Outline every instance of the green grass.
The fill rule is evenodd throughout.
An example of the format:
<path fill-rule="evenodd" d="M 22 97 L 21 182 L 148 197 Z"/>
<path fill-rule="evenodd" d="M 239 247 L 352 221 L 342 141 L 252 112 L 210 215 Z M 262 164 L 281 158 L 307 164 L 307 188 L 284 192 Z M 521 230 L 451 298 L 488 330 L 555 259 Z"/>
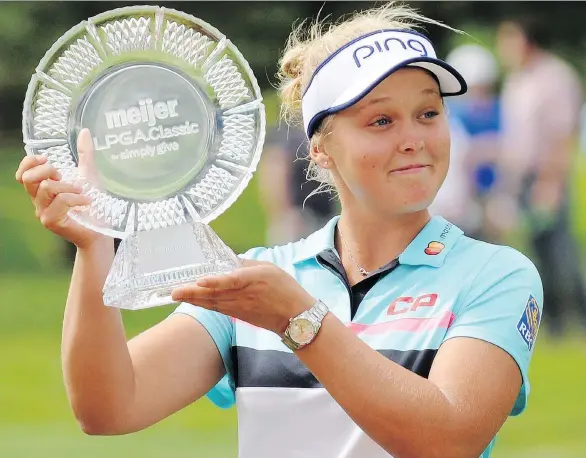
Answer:
<path fill-rule="evenodd" d="M 67 456 L 102 457 L 163 457 L 176 458 L 201 456 L 206 457 L 230 457 L 236 455 L 236 426 L 235 411 L 216 409 L 205 399 L 145 431 L 123 437 L 88 437 L 80 431 L 69 409 L 62 381 L 60 362 L 60 325 L 69 279 L 63 274 L 52 277 L 14 274 L 1 277 L 2 305 L 0 318 L 0 458 L 47 458 Z M 130 337 L 171 313 L 171 306 L 124 314 Z"/>

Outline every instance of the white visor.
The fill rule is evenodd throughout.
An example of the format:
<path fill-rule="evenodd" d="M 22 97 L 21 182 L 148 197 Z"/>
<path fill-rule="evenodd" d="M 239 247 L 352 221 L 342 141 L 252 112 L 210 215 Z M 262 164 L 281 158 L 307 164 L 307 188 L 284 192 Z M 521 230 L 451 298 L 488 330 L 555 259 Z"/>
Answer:
<path fill-rule="evenodd" d="M 441 96 L 452 96 L 464 94 L 467 89 L 466 82 L 456 69 L 436 57 L 432 44 L 425 36 L 413 31 L 389 30 L 381 30 L 356 38 L 336 51 L 318 66 L 302 98 L 302 109 L 305 132 L 310 139 L 323 119 L 327 116 L 345 109 L 356 103 L 393 72 L 406 66 L 424 67 L 438 79 Z"/>

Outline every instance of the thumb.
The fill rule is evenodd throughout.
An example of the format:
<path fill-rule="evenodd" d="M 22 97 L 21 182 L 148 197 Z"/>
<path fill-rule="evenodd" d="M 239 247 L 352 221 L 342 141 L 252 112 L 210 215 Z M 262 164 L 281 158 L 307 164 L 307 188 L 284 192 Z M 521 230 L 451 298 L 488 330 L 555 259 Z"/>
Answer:
<path fill-rule="evenodd" d="M 90 131 L 89 129 L 85 128 L 80 131 L 77 139 L 78 167 L 80 176 L 86 179 L 91 185 L 98 186 L 97 172 L 95 164 L 95 159 L 94 148 Z"/>
<path fill-rule="evenodd" d="M 240 258 L 241 263 L 241 267 L 248 267 L 264 265 L 272 265 L 272 263 L 266 261 L 262 261 L 254 260 L 250 259 Z"/>

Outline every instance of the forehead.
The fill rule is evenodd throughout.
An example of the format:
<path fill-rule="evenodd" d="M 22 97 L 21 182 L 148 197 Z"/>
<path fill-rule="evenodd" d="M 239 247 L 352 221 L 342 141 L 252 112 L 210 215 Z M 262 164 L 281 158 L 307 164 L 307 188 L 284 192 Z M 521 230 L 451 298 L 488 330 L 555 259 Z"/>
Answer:
<path fill-rule="evenodd" d="M 404 102 L 406 98 L 418 99 L 434 97 L 441 100 L 438 82 L 428 72 L 420 68 L 413 67 L 409 67 L 398 70 L 387 77 L 354 106 L 359 109 L 374 102 L 385 99 L 390 101 L 395 100 Z"/>

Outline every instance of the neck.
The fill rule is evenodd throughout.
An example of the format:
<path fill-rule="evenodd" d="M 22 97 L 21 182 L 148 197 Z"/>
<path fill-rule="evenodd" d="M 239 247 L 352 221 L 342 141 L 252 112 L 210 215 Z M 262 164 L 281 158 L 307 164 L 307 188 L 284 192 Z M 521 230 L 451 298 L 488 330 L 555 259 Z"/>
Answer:
<path fill-rule="evenodd" d="M 336 245 L 343 264 L 347 272 L 356 272 L 355 278 L 359 275 L 356 264 L 371 272 L 383 266 L 399 256 L 422 229 L 431 218 L 427 210 L 396 216 L 390 218 L 354 209 L 343 209 L 338 224 L 338 231 L 343 234 L 343 245 L 338 235 L 336 239 Z"/>

